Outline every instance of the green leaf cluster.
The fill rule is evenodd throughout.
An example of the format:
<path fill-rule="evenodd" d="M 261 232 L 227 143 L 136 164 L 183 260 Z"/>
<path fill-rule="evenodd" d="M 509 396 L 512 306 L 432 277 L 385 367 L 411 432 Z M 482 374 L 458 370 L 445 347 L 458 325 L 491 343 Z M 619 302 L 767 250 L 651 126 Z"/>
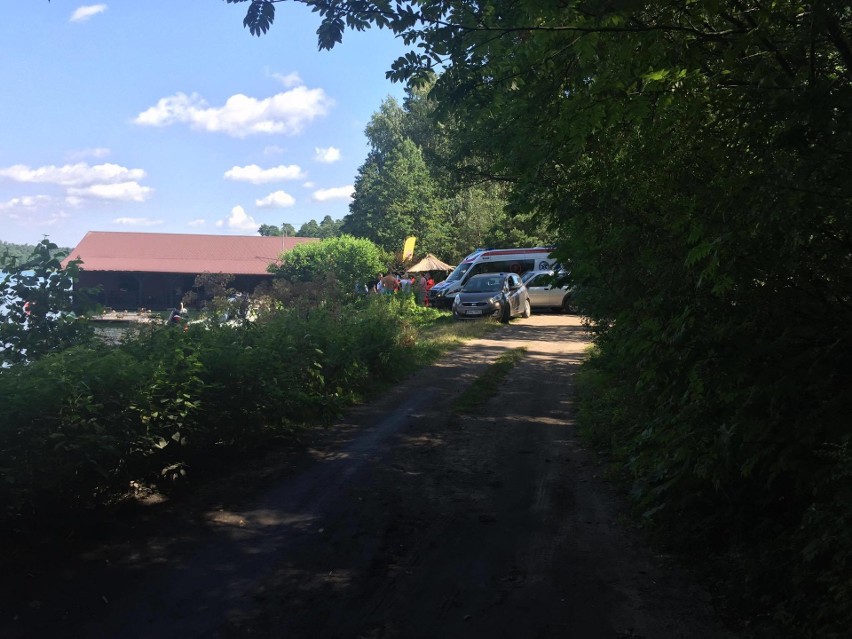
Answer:
<path fill-rule="evenodd" d="M 278 0 L 250 0 L 250 4 L 246 12 L 243 24 L 249 30 L 252 35 L 259 36 L 265 34 L 269 29 L 275 17 L 275 11 L 274 2 Z M 245 2 L 248 0 L 227 0 L 227 3 L 238 3 Z"/>
<path fill-rule="evenodd" d="M 81 262 L 73 259 L 63 270 L 61 263 L 66 254 L 46 238 L 37 245 L 26 259 L 20 260 L 7 251 L 0 255 L 0 338 L 0 367 L 37 359 L 44 355 L 85 341 L 91 334 L 82 315 L 90 305 L 87 292 L 75 288 Z"/>

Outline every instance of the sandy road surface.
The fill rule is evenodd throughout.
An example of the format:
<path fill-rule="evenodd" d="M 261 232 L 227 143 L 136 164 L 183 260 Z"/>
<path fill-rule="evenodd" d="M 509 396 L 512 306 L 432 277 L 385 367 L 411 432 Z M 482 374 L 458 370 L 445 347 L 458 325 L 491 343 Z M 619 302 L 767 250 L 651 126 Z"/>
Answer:
<path fill-rule="evenodd" d="M 155 528 L 149 523 L 106 535 L 103 543 L 54 570 L 24 577 L 17 606 L 0 620 L 0 637 L 360 637 L 711 638 L 727 636 L 711 612 L 708 595 L 647 548 L 632 530 L 619 524 L 619 503 L 590 454 L 581 447 L 574 429 L 570 382 L 587 344 L 577 317 L 543 314 L 502 327 L 491 338 L 468 344 L 438 365 L 424 370 L 367 406 L 362 407 L 269 473 L 254 468 L 231 480 L 255 486 L 254 497 L 197 504 Z M 452 418 L 447 407 L 502 351 L 521 346 L 528 352 L 480 416 Z"/>

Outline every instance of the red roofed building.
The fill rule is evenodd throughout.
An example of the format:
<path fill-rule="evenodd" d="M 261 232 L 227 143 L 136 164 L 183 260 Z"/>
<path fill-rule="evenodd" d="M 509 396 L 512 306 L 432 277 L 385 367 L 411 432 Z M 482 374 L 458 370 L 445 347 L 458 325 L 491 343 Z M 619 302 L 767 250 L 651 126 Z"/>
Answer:
<path fill-rule="evenodd" d="M 79 286 L 84 288 L 101 287 L 100 301 L 103 305 L 118 309 L 165 309 L 179 306 L 183 295 L 193 287 L 196 275 L 206 273 L 221 273 L 235 276 L 228 286 L 249 293 L 261 282 L 272 278 L 266 268 L 278 260 L 281 254 L 301 243 L 318 241 L 314 238 L 212 235 L 90 231 L 63 262 L 63 268 L 72 259 L 82 260 Z"/>

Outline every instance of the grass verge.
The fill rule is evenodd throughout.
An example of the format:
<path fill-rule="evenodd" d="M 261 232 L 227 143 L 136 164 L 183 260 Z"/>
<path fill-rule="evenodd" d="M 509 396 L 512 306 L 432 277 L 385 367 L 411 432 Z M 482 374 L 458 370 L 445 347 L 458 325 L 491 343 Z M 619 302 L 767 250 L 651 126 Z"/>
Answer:
<path fill-rule="evenodd" d="M 495 395 L 499 387 L 516 364 L 526 353 L 526 349 L 522 347 L 513 349 L 499 356 L 496 361 L 489 365 L 485 373 L 475 380 L 461 395 L 453 405 L 452 411 L 457 414 L 470 414 L 480 409 L 490 397 Z"/>
<path fill-rule="evenodd" d="M 434 363 L 442 356 L 467 341 L 480 338 L 504 326 L 495 320 L 473 321 L 461 322 L 453 319 L 451 315 L 430 309 L 424 309 L 422 320 L 411 324 L 408 329 L 416 332 L 416 338 L 410 341 L 411 347 L 409 363 L 411 372 Z"/>

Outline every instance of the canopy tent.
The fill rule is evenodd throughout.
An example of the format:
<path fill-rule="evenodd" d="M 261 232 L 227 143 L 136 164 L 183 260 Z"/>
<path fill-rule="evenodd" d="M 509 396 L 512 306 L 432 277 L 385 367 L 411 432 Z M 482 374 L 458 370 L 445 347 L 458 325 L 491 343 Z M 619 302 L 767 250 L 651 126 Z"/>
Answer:
<path fill-rule="evenodd" d="M 408 272 L 452 271 L 455 267 L 442 261 L 430 253 L 426 253 L 428 254 L 418 262 L 407 269 Z"/>

